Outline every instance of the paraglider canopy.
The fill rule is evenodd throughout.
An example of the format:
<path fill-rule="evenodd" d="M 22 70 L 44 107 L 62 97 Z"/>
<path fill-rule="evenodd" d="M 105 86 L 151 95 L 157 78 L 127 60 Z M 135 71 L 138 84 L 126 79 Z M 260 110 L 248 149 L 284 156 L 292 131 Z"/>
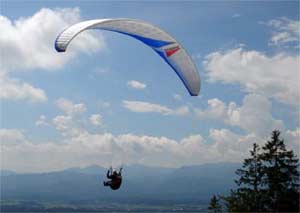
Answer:
<path fill-rule="evenodd" d="M 198 96 L 200 89 L 200 78 L 197 70 L 191 58 L 183 47 L 170 35 L 159 28 L 143 21 L 130 19 L 97 19 L 93 20 L 85 21 L 72 25 L 59 34 L 55 42 L 55 48 L 58 52 L 62 52 L 66 51 L 67 47 L 74 38 L 80 33 L 89 29 L 99 29 L 112 31 L 124 34 L 135 38 L 150 47 L 162 57 L 165 61 L 177 74 L 189 92 L 193 96 Z"/>

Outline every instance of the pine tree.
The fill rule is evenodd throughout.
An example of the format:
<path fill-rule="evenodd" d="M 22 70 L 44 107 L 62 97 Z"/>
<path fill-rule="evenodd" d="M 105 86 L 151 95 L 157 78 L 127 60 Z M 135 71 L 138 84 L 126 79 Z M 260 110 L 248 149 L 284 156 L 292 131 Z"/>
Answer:
<path fill-rule="evenodd" d="M 246 200 L 242 198 L 243 196 L 236 190 L 231 190 L 229 196 L 220 196 L 223 201 L 226 208 L 227 212 L 248 212 L 247 207 L 247 206 L 243 204 L 243 200 Z"/>
<path fill-rule="evenodd" d="M 240 177 L 235 181 L 238 186 L 237 190 L 231 190 L 229 197 L 222 197 L 225 201 L 225 206 L 226 204 L 228 212 L 260 212 L 265 210 L 262 204 L 263 203 L 264 191 L 261 186 L 262 186 L 263 169 L 262 164 L 261 158 L 259 153 L 260 149 L 258 145 L 254 142 L 253 148 L 250 152 L 251 157 L 244 160 L 242 168 L 237 170 L 236 174 Z"/>
<path fill-rule="evenodd" d="M 286 211 L 290 212 L 295 211 L 299 211 L 299 175 L 298 166 L 299 168 L 298 160 L 292 151 L 287 151 L 283 139 L 280 139 L 280 131 L 274 130 L 272 133 L 271 140 L 267 142 L 263 148 L 263 152 L 261 156 L 264 163 L 264 171 L 263 184 L 267 190 L 268 199 L 267 206 L 269 211 Z"/>
<path fill-rule="evenodd" d="M 283 139 L 280 139 L 280 132 L 276 130 L 272 132 L 271 140 L 266 143 L 262 148 L 264 152 L 260 153 L 260 149 L 257 144 L 253 144 L 253 148 L 250 152 L 252 157 L 244 160 L 242 168 L 237 170 L 236 173 L 239 177 L 239 179 L 235 181 L 238 186 L 237 190 L 231 190 L 230 195 L 221 197 L 226 207 L 228 212 L 299 212 L 299 161 L 292 151 L 286 149 Z"/>
<path fill-rule="evenodd" d="M 259 145 L 254 142 L 253 147 L 254 148 L 250 151 L 251 157 L 244 160 L 242 168 L 237 170 L 236 173 L 240 178 L 234 182 L 239 186 L 236 193 L 240 200 L 238 205 L 243 205 L 243 209 L 249 212 L 256 212 L 263 211 L 263 207 L 261 203 L 263 196 L 263 191 L 261 188 L 263 173 L 262 167 L 262 163 L 259 151 L 260 151 Z"/>
<path fill-rule="evenodd" d="M 217 213 L 218 212 L 222 212 L 222 208 L 220 204 L 219 205 L 219 200 L 214 194 L 210 201 L 210 206 L 209 204 L 208 210 L 211 212 Z"/>

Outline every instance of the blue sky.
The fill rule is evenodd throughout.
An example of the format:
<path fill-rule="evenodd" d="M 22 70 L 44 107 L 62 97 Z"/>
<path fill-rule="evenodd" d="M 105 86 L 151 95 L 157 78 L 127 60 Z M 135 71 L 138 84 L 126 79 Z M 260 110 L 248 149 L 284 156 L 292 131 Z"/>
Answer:
<path fill-rule="evenodd" d="M 253 142 L 262 143 L 267 139 L 272 129 L 280 129 L 290 148 L 298 151 L 299 137 L 300 133 L 299 126 L 299 1 L 283 2 L 128 2 L 90 1 L 86 2 L 58 1 L 40 2 L 2 1 L 0 25 L 3 30 L 0 37 L 1 57 L 0 69 L 1 73 L 1 118 L 2 168 L 23 171 L 43 171 L 95 164 L 106 166 L 110 164 L 137 163 L 154 166 L 168 166 L 175 167 L 190 164 L 225 161 L 238 162 L 246 155 Z M 56 35 L 66 27 L 82 20 L 119 17 L 140 19 L 160 27 L 172 35 L 182 44 L 192 57 L 198 69 L 202 83 L 200 97 L 191 97 L 172 69 L 149 48 L 140 42 L 127 36 L 111 32 L 87 32 L 75 41 L 72 50 L 65 54 L 56 53 L 53 46 Z"/>

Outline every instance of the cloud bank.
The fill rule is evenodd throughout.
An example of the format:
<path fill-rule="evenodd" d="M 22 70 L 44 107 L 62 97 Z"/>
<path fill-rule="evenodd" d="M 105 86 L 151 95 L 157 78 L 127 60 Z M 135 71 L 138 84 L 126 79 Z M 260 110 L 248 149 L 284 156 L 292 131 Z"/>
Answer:
<path fill-rule="evenodd" d="M 34 143 L 29 141 L 20 130 L 10 129 L 2 129 L 0 132 L 1 145 L 2 153 L 1 157 L 2 163 L 2 169 L 8 168 L 23 172 L 34 171 L 38 172 L 58 170 L 76 166 L 87 166 L 93 164 L 105 166 L 136 163 L 152 166 L 156 166 L 177 167 L 185 165 L 199 164 L 215 162 L 238 162 L 248 156 L 249 149 L 254 142 L 261 144 L 266 140 L 252 134 L 242 135 L 234 133 L 227 129 L 210 129 L 208 137 L 209 142 L 203 138 L 200 134 L 191 135 L 182 139 L 177 141 L 166 137 L 158 137 L 143 135 L 127 134 L 115 135 L 111 133 L 93 134 L 83 130 L 74 136 L 69 137 L 62 141 Z M 288 131 L 283 134 L 289 147 L 299 148 L 299 139 L 300 131 L 298 129 Z"/>

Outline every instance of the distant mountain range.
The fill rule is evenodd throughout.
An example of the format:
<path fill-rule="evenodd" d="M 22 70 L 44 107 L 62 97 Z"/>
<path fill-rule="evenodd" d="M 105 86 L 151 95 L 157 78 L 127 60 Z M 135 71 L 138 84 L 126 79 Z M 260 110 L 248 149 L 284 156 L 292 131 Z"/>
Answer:
<path fill-rule="evenodd" d="M 77 203 L 97 203 L 101 202 L 122 203 L 127 203 L 131 204 L 138 203 L 143 203 L 147 204 L 156 203 L 207 203 L 213 194 L 224 194 L 228 193 L 230 189 L 234 187 L 235 170 L 240 167 L 240 164 L 230 163 L 219 163 L 215 164 L 207 164 L 196 166 L 187 166 L 176 169 L 171 168 L 149 167 L 138 165 L 126 166 L 123 170 L 123 184 L 119 191 L 112 191 L 108 188 L 103 186 L 107 169 L 97 166 L 91 166 L 84 168 L 72 168 L 57 172 L 41 173 L 21 174 L 5 170 L 1 170 L 1 200 L 26 200 L 31 201 Z"/>

